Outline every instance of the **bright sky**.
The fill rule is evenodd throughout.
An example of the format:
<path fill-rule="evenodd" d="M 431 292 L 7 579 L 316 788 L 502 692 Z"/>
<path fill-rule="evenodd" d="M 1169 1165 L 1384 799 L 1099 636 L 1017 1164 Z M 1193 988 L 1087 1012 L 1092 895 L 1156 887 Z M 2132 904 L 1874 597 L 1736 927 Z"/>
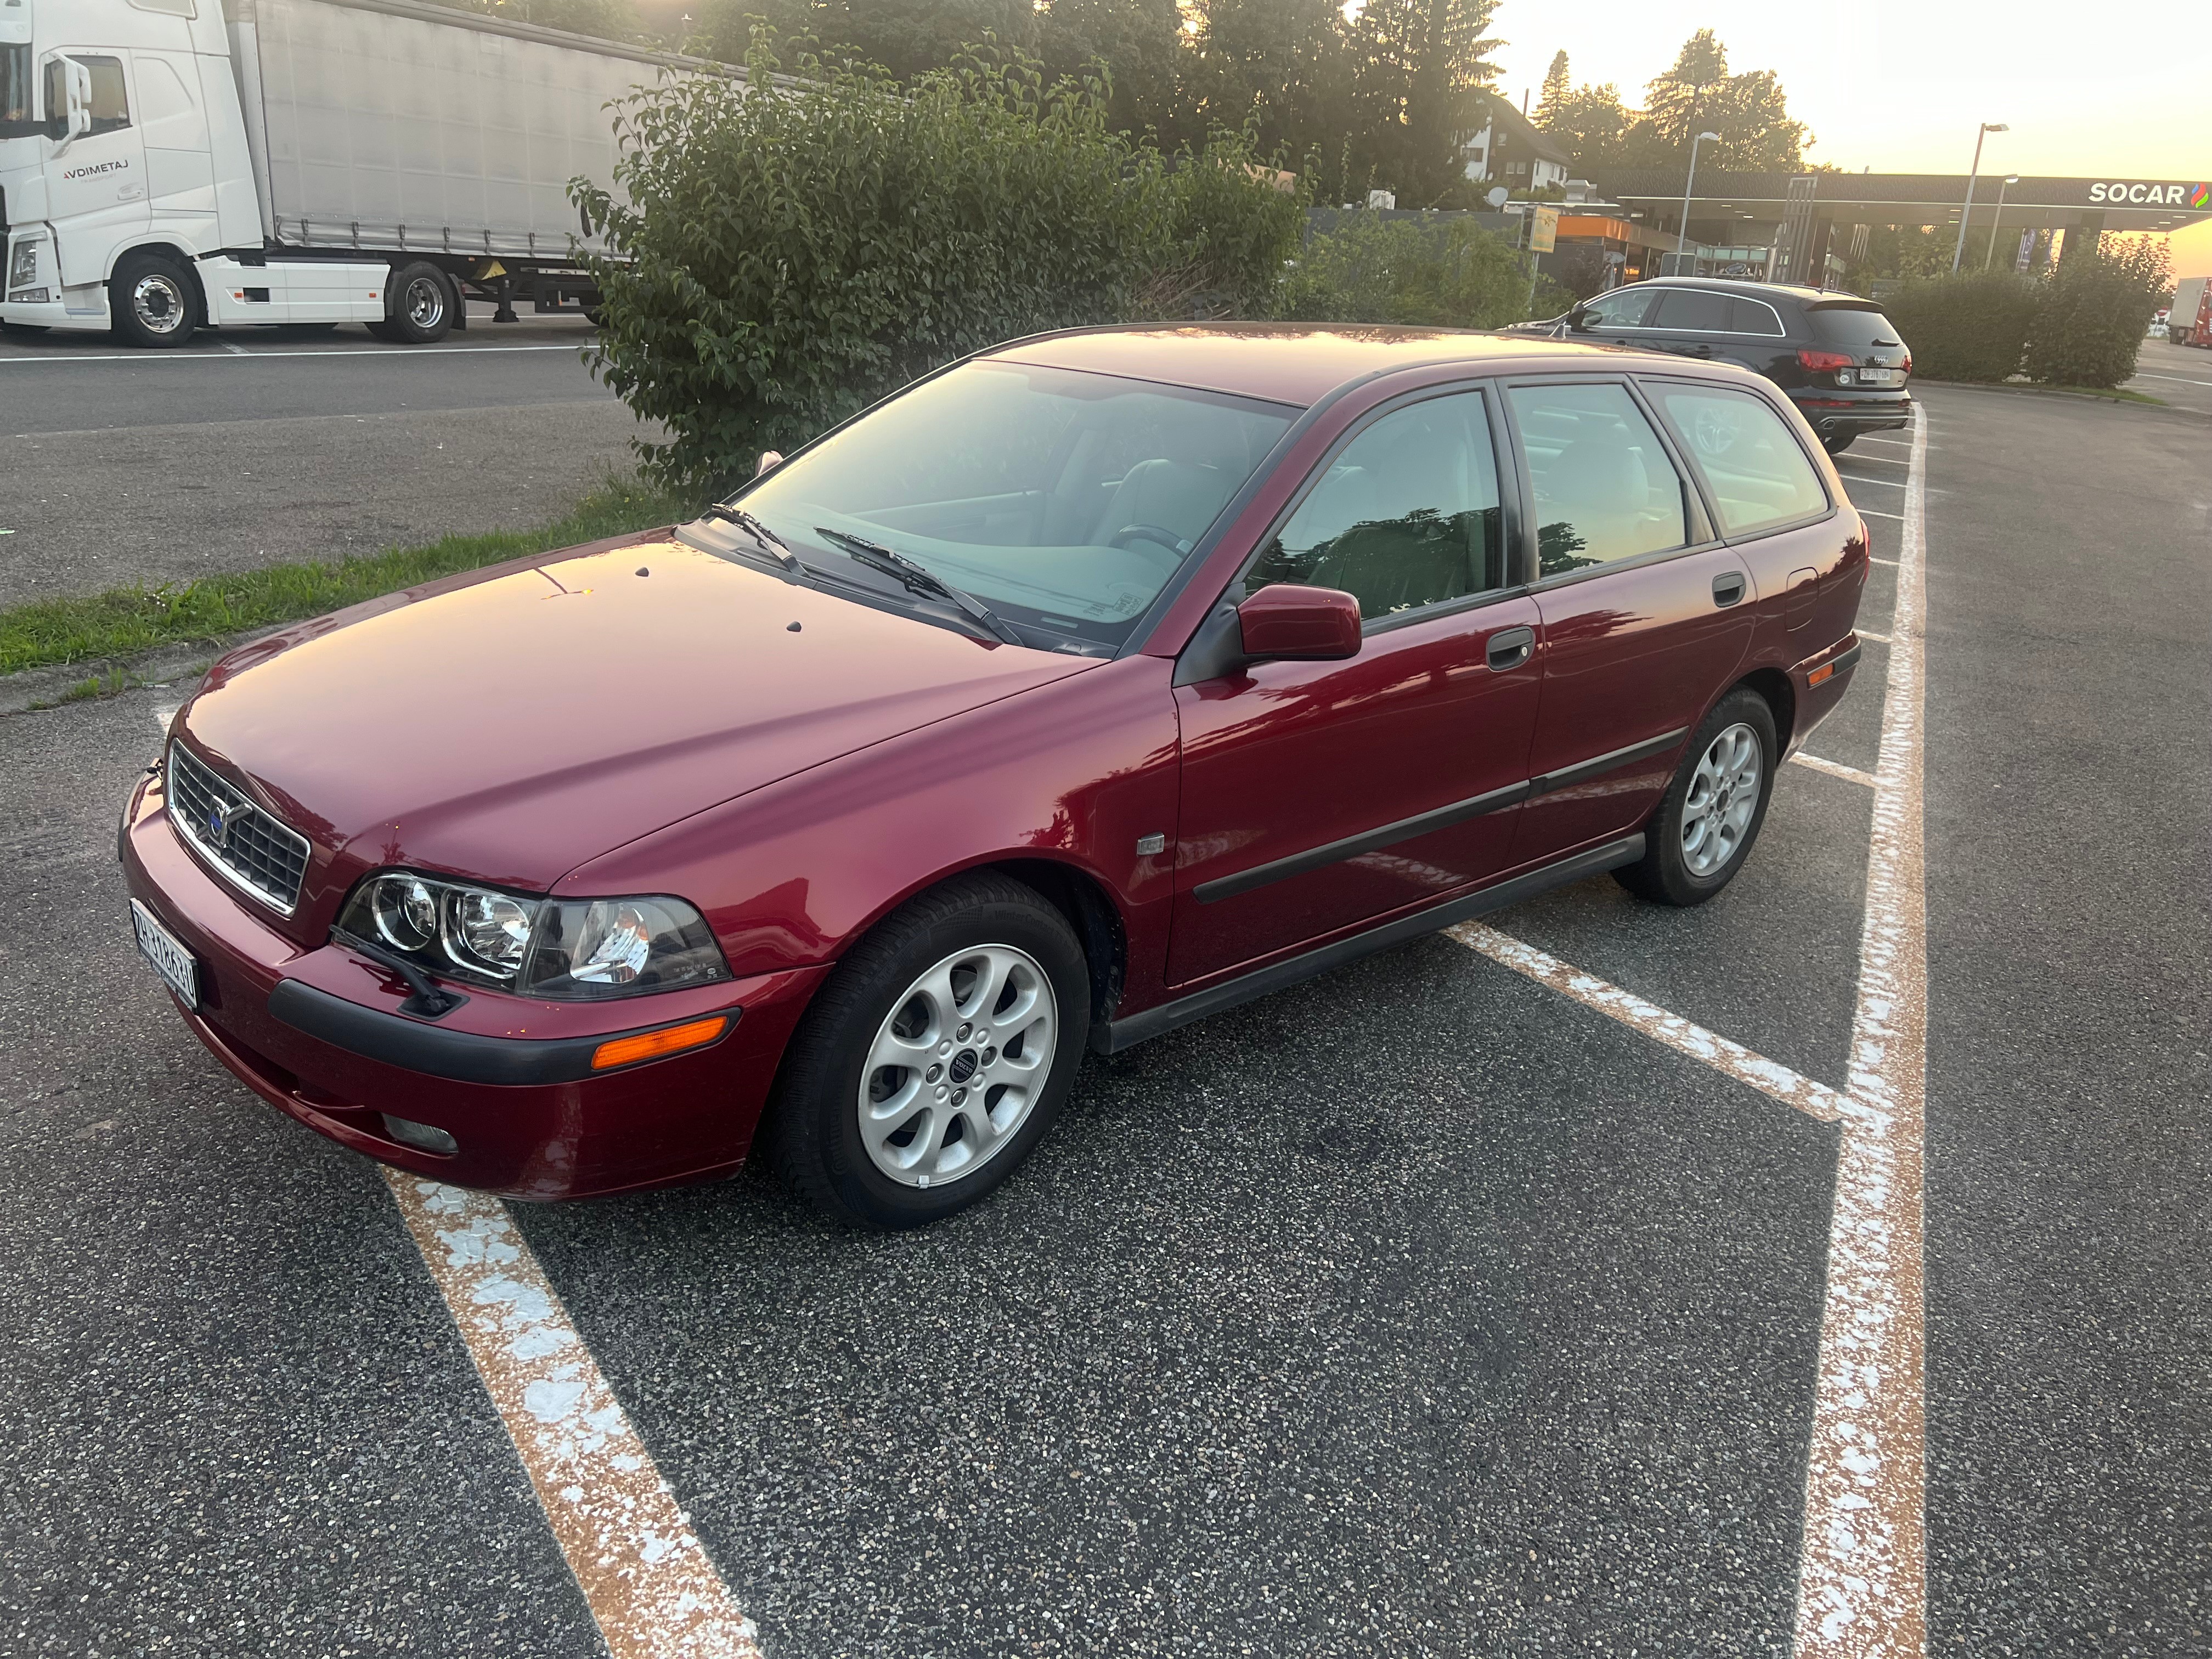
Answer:
<path fill-rule="evenodd" d="M 2193 0 L 2118 0 L 2088 7 L 2032 0 L 1996 6 L 1984 0 L 1861 0 L 1849 6 L 1807 4 L 1802 0 L 1703 0 L 1696 7 L 1655 6 L 1647 0 L 1579 0 L 1571 5 L 1502 0 L 1492 28 L 1505 39 L 1501 87 L 1516 100 L 1528 88 L 1532 111 L 1553 52 L 1565 47 L 1576 83 L 1615 82 L 1632 106 L 1697 27 L 1712 27 L 1728 50 L 1731 70 L 1771 69 L 1780 76 L 1794 118 L 1807 122 L 1818 139 L 1808 157 L 1856 171 L 1965 173 L 1979 122 L 2008 122 L 2012 131 L 1988 138 L 1984 172 L 2192 181 L 2212 179 L 2212 12 Z M 2212 221 L 2172 239 L 2176 274 L 2212 274 Z"/>

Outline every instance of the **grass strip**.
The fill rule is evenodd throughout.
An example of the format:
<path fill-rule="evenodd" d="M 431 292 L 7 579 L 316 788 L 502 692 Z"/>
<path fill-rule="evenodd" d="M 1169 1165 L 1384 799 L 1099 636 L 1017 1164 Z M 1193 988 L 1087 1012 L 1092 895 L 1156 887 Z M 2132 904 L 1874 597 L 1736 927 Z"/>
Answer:
<path fill-rule="evenodd" d="M 151 586 L 138 585 L 88 595 L 37 600 L 0 610 L 0 675 L 46 665 L 107 659 L 161 646 L 210 639 L 318 616 L 401 588 L 498 562 L 694 517 L 697 506 L 633 480 L 610 480 L 592 490 L 564 517 L 536 529 L 447 537 L 428 545 L 331 562 L 289 563 Z M 78 695 L 94 695 L 90 682 Z"/>

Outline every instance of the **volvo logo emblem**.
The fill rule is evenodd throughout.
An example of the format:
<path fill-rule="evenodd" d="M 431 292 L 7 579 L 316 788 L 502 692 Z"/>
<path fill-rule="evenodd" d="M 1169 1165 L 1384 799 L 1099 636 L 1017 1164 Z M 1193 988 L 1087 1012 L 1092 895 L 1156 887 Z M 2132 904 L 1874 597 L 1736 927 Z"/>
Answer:
<path fill-rule="evenodd" d="M 220 848 L 226 845 L 228 835 L 239 809 L 229 805 L 219 803 L 209 808 L 205 821 L 210 847 Z"/>

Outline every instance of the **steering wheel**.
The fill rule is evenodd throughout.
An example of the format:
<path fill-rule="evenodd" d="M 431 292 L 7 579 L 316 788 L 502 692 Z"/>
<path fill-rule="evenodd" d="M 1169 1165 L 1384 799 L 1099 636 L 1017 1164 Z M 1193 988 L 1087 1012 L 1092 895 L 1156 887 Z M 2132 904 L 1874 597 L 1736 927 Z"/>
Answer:
<path fill-rule="evenodd" d="M 1145 523 L 1124 526 L 1110 538 L 1110 545 L 1123 549 L 1131 539 L 1148 540 L 1167 548 L 1179 556 L 1188 552 L 1193 544 L 1164 526 Z"/>

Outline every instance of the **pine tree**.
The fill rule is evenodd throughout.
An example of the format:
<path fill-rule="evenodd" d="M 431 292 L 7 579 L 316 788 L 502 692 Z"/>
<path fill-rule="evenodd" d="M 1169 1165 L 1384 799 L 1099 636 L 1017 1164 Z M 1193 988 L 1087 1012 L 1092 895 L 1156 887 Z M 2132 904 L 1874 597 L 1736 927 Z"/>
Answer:
<path fill-rule="evenodd" d="M 1674 150 L 1686 150 L 1693 131 L 1706 130 L 1691 125 L 1700 118 L 1708 93 L 1729 77 L 1726 50 L 1709 27 L 1697 31 L 1682 46 L 1673 66 L 1647 84 L 1644 118 L 1662 146 Z"/>
<path fill-rule="evenodd" d="M 1571 94 L 1568 52 L 1562 49 L 1556 52 L 1543 82 L 1539 105 L 1534 124 L 1547 131 L 1555 131 Z"/>

